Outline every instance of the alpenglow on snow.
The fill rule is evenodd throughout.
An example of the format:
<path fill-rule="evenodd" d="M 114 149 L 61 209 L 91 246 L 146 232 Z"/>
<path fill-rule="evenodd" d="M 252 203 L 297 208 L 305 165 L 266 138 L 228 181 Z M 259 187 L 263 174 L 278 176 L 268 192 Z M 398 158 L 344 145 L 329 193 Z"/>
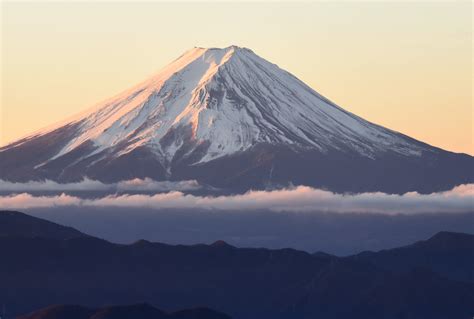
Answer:
<path fill-rule="evenodd" d="M 19 181 L 46 179 L 71 182 L 88 178 L 108 182 L 147 177 L 157 180 L 181 180 L 194 179 L 201 183 L 235 192 L 272 187 L 282 187 L 290 185 L 305 185 L 324 188 L 340 192 L 381 191 L 396 193 L 411 191 L 427 192 L 448 189 L 455 185 L 473 181 L 473 160 L 471 156 L 444 151 L 367 121 L 341 108 L 321 95 L 294 76 L 262 58 L 249 49 L 232 46 L 222 49 L 192 48 L 151 78 L 79 115 L 53 127 L 36 133 L 0 149 L 0 179 Z"/>

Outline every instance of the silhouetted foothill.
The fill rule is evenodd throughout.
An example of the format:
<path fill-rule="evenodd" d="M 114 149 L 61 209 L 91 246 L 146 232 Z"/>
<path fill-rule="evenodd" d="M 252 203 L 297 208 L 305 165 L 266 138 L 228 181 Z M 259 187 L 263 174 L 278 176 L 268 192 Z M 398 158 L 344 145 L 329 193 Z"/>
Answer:
<path fill-rule="evenodd" d="M 34 312 L 30 314 L 18 317 L 17 319 L 231 319 L 230 317 L 222 313 L 206 308 L 199 308 L 187 309 L 169 313 L 165 312 L 145 303 L 146 304 L 140 304 L 121 306 L 111 306 L 95 309 L 74 305 L 61 305 L 51 306 Z"/>
<path fill-rule="evenodd" d="M 54 304 L 77 304 L 86 305 L 123 304 L 146 301 L 160 309 L 188 309 L 203 306 L 223 312 L 237 319 L 255 319 L 268 318 L 295 319 L 318 318 L 335 319 L 346 317 L 361 319 L 373 318 L 406 319 L 434 318 L 467 319 L 474 313 L 474 282 L 473 278 L 474 260 L 474 235 L 448 232 L 441 232 L 426 240 L 402 247 L 374 252 L 365 252 L 347 257 L 338 257 L 323 253 L 311 254 L 293 249 L 242 248 L 233 247 L 221 241 L 210 245 L 171 245 L 141 241 L 128 245 L 116 244 L 89 236 L 64 239 L 41 237 L 0 236 L 0 250 L 5 257 L 0 264 L 0 299 L 7 305 L 10 312 L 19 315 Z M 157 312 L 150 306 L 141 304 L 133 307 L 103 308 L 104 314 L 140 311 Z M 167 314 L 171 318 L 187 318 L 177 316 L 182 313 L 199 317 L 200 310 Z M 54 308 L 53 313 L 63 313 L 71 308 Z M 87 315 L 89 310 L 75 307 L 77 313 Z M 26 226 L 31 222 L 26 215 L 22 219 Z M 8 214 L 9 218 L 16 218 L 16 214 Z M 43 317 L 28 317 L 38 319 Z"/>

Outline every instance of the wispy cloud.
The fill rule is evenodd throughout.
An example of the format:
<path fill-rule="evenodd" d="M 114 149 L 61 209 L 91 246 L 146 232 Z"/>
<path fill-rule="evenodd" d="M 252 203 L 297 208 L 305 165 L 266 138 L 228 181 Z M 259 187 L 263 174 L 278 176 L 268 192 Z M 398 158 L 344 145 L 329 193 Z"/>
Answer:
<path fill-rule="evenodd" d="M 238 210 L 245 211 L 263 209 L 282 211 L 308 212 L 312 211 L 342 213 L 360 213 L 407 214 L 438 212 L 448 213 L 467 212 L 474 211 L 474 183 L 456 187 L 449 191 L 429 194 L 419 194 L 415 192 L 398 195 L 379 193 L 365 193 L 353 195 L 343 195 L 303 186 L 287 189 L 268 191 L 252 191 L 241 195 L 225 196 L 195 196 L 176 191 L 152 195 L 127 195 L 107 196 L 96 199 L 83 199 L 73 196 L 63 194 L 58 196 L 35 196 L 26 192 L 19 194 L 0 197 L 0 207 L 14 209 L 59 206 L 132 207 L 145 207 L 158 209 L 169 208 L 190 208 L 214 210 Z M 126 187 L 151 187 L 137 182 L 138 184 L 129 183 Z"/>

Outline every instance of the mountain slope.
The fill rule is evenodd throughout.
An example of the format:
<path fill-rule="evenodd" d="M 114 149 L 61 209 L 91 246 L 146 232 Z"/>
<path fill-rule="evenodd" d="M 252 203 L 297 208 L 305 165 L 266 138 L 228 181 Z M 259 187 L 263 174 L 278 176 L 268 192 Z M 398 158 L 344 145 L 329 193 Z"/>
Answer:
<path fill-rule="evenodd" d="M 384 191 L 397 193 L 415 190 L 423 192 L 447 189 L 455 185 L 474 181 L 474 173 L 470 170 L 474 165 L 474 159 L 467 155 L 450 153 L 430 146 L 401 134 L 374 124 L 344 110 L 322 96 L 289 73 L 261 58 L 248 49 L 232 46 L 224 49 L 194 48 L 184 54 L 150 79 L 49 130 L 42 131 L 0 149 L 0 178 L 15 181 L 46 178 L 61 181 L 76 181 L 86 177 L 108 182 L 126 179 L 150 177 L 159 180 L 196 179 L 201 182 L 238 191 L 275 185 L 302 184 L 327 188 L 337 191 Z"/>
<path fill-rule="evenodd" d="M 230 314 L 235 318 L 340 318 L 350 314 L 352 318 L 404 318 L 408 319 L 433 318 L 471 318 L 474 311 L 474 284 L 467 273 L 458 269 L 473 269 L 472 235 L 445 232 L 437 235 L 427 241 L 400 248 L 342 258 L 325 254 L 314 255 L 291 249 L 261 249 L 237 248 L 220 241 L 210 245 L 176 246 L 149 242 L 142 240 L 130 245 L 119 245 L 91 237 L 81 237 L 70 239 L 35 238 L 11 236 L 0 237 L 0 250 L 5 257 L 0 264 L 0 298 L 11 314 L 25 313 L 53 304 L 78 304 L 93 305 L 149 302 L 164 309 L 181 309 L 205 306 Z"/>
<path fill-rule="evenodd" d="M 226 315 L 209 309 L 203 308 L 188 309 L 170 313 L 166 313 L 147 304 L 135 304 L 137 305 L 119 306 L 112 306 L 96 309 L 92 309 L 80 306 L 72 305 L 61 305 L 51 306 L 34 312 L 30 314 L 18 317 L 17 319 L 133 319 L 219 319 L 231 319 Z"/>
<path fill-rule="evenodd" d="M 414 268 L 429 268 L 438 273 L 448 278 L 459 281 L 474 282 L 474 235 L 461 233 L 445 232 L 439 232 L 428 240 L 417 242 L 408 246 L 376 252 L 364 252 L 350 258 L 369 262 L 387 270 L 394 271 L 408 271 Z"/>
<path fill-rule="evenodd" d="M 64 226 L 38 218 L 14 211 L 0 211 L 0 237 L 21 237 L 36 238 L 34 237 L 57 239 L 69 239 L 88 236 L 73 228 Z"/>

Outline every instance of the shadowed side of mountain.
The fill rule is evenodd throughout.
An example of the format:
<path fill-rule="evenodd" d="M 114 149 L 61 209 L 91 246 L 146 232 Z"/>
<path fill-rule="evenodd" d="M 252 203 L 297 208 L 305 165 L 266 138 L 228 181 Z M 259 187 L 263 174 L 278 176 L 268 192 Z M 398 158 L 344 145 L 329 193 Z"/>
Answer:
<path fill-rule="evenodd" d="M 5 257 L 0 264 L 0 300 L 7 305 L 12 314 L 22 314 L 53 304 L 72 304 L 95 305 L 132 303 L 147 301 L 161 309 L 189 309 L 199 305 L 222 311 L 238 319 L 276 318 L 293 319 L 326 318 L 333 319 L 349 316 L 358 319 L 366 318 L 443 319 L 467 319 L 474 311 L 474 284 L 468 277 L 472 268 L 472 235 L 442 232 L 429 239 L 409 246 L 372 253 L 368 252 L 344 258 L 318 253 L 313 255 L 292 249 L 237 248 L 220 241 L 210 245 L 170 245 L 142 240 L 130 245 L 115 244 L 89 236 L 58 240 L 50 238 L 6 236 L 0 237 L 0 250 Z M 148 318 L 134 315 L 135 311 L 160 315 L 150 306 L 142 304 L 131 308 L 101 308 L 101 318 L 115 319 L 115 314 L 126 314 L 124 318 Z M 173 318 L 226 318 L 204 316 L 205 311 L 194 309 L 169 315 Z M 61 314 L 69 308 L 54 308 L 53 314 Z M 87 315 L 88 310 L 80 308 L 77 313 Z M 49 319 L 49 317 L 25 317 L 29 319 Z M 68 319 L 81 319 L 71 315 Z M 385 308 L 393 317 L 386 315 Z"/>
<path fill-rule="evenodd" d="M 89 319 L 125 319 L 132 318 L 155 319 L 164 319 L 168 318 L 166 313 L 147 304 L 135 304 L 137 305 L 123 306 L 112 306 L 103 308 L 96 311 Z"/>
<path fill-rule="evenodd" d="M 294 290 L 323 267 L 328 261 L 323 258 L 316 258 L 307 253 L 290 249 L 273 250 L 265 249 L 235 248 L 217 245 L 175 246 L 142 241 L 131 245 L 119 245 L 93 238 L 78 238 L 67 240 L 57 240 L 41 238 L 25 238 L 1 237 L 0 242 L 0 252 L 9 257 L 0 263 L 0 281 L 4 290 L 0 291 L 0 299 L 8 305 L 11 312 L 18 314 L 27 312 L 52 304 L 99 304 L 148 301 L 163 309 L 186 309 L 199 305 L 225 312 L 235 318 L 263 318 L 277 314 L 281 306 L 275 307 L 274 299 L 293 294 Z"/>
<path fill-rule="evenodd" d="M 375 318 L 398 319 L 402 318 L 421 319 L 442 319 L 446 318 L 471 319 L 474 312 L 474 284 L 446 279 L 428 269 L 415 269 L 405 272 L 387 272 L 375 267 L 367 267 L 362 263 L 351 261 L 342 263 L 337 262 L 322 273 L 305 287 L 304 293 L 298 297 L 296 302 L 289 304 L 287 310 L 281 318 L 323 318 L 327 319 L 354 318 L 360 319 Z"/>
<path fill-rule="evenodd" d="M 194 165 L 189 165 L 185 161 L 178 163 L 172 168 L 173 178 L 178 180 L 195 179 L 202 183 L 225 189 L 230 189 L 241 194 L 250 189 L 264 189 L 269 186 L 279 186 L 302 185 L 325 189 L 339 193 L 346 193 L 383 192 L 392 194 L 402 194 L 413 191 L 426 194 L 434 192 L 449 190 L 458 185 L 474 182 L 474 158 L 465 154 L 457 154 L 440 150 L 432 153 L 424 152 L 418 157 L 412 158 L 388 151 L 382 154 L 376 160 L 358 155 L 352 152 L 343 152 L 336 150 L 321 154 L 319 151 L 310 149 L 297 149 L 283 145 L 258 144 L 248 150 Z"/>
<path fill-rule="evenodd" d="M 75 305 L 54 305 L 34 312 L 27 315 L 17 317 L 17 319 L 60 319 L 64 318 L 71 319 L 89 319 L 91 315 L 96 311 L 86 307 Z"/>
<path fill-rule="evenodd" d="M 276 250 L 236 248 L 212 245 L 174 246 L 156 243 L 142 242 L 131 245 L 119 245 L 92 238 L 79 238 L 68 240 L 60 240 L 36 238 L 5 238 L 0 238 L 0 250 L 9 257 L 0 263 L 0 280 L 5 290 L 0 292 L 0 298 L 10 304 L 15 302 L 19 313 L 54 303 L 104 304 L 146 300 L 166 309 L 187 308 L 197 304 L 224 311 L 236 318 L 337 318 L 351 314 L 353 318 L 371 318 L 366 314 L 382 315 L 385 303 L 391 309 L 401 309 L 398 313 L 405 318 L 415 319 L 424 318 L 445 318 L 447 313 L 452 313 L 451 318 L 463 319 L 467 313 L 474 311 L 474 284 L 451 280 L 429 269 L 412 266 L 419 272 L 411 276 L 412 270 L 405 271 L 401 267 L 395 271 L 388 271 L 369 260 L 358 260 L 309 254 L 291 249 Z M 449 304 L 440 303 L 444 295 L 449 296 Z M 439 311 L 439 315 L 433 314 L 433 309 Z M 408 292 L 410 304 L 406 299 Z"/>
<path fill-rule="evenodd" d="M 177 311 L 172 313 L 167 316 L 171 319 L 230 319 L 230 317 L 224 313 L 215 311 L 208 308 L 191 308 L 193 309 L 188 309 Z"/>
<path fill-rule="evenodd" d="M 381 268 L 392 271 L 408 271 L 414 268 L 422 268 L 431 269 L 447 278 L 462 281 L 474 282 L 474 235 L 470 234 L 450 232 L 439 232 L 427 240 L 417 242 L 411 245 L 377 252 L 364 252 L 348 258 L 366 261 L 372 263 Z"/>
<path fill-rule="evenodd" d="M 69 239 L 88 236 L 73 228 L 64 226 L 38 218 L 30 216 L 20 212 L 12 211 L 0 211 L 0 237 L 4 236 L 25 237 L 38 237 L 56 239 Z"/>
<path fill-rule="evenodd" d="M 17 317 L 17 319 L 230 319 L 230 317 L 222 313 L 206 308 L 197 308 L 181 310 L 176 312 L 168 313 L 165 312 L 145 303 L 146 304 L 140 304 L 120 306 L 110 306 L 102 308 L 94 309 L 76 305 L 57 305 L 48 307 L 23 316 Z"/>

